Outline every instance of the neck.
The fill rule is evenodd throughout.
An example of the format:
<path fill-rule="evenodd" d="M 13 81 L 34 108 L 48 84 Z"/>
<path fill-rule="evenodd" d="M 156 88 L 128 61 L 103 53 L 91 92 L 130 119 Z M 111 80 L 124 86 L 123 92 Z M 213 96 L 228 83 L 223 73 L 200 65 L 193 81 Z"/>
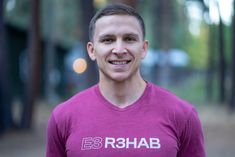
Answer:
<path fill-rule="evenodd" d="M 120 107 L 120 108 L 124 108 L 130 105 L 140 98 L 144 91 L 146 86 L 146 82 L 140 77 L 138 79 L 132 80 L 127 80 L 119 82 L 111 80 L 107 81 L 108 80 L 104 81 L 100 80 L 99 85 L 100 90 L 103 96 L 110 102 L 114 105 Z"/>

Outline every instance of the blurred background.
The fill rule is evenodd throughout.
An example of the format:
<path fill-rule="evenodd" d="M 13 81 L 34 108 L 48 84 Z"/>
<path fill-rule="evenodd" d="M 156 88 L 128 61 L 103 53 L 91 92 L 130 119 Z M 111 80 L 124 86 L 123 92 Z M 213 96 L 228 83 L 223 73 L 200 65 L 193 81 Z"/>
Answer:
<path fill-rule="evenodd" d="M 98 74 L 96 64 L 89 60 L 86 50 L 86 44 L 88 40 L 88 27 L 90 19 L 98 9 L 110 3 L 124 3 L 132 6 L 137 9 L 144 19 L 146 24 L 146 37 L 150 44 L 149 51 L 141 66 L 141 73 L 145 79 L 170 90 L 193 104 L 198 110 L 203 126 L 208 157 L 233 157 L 235 153 L 235 48 L 235 18 L 234 13 L 235 5 L 233 0 L 111 0 L 0 0 L 0 157 L 35 157 L 44 156 L 45 150 L 47 120 L 53 108 L 76 93 L 98 82 Z"/>

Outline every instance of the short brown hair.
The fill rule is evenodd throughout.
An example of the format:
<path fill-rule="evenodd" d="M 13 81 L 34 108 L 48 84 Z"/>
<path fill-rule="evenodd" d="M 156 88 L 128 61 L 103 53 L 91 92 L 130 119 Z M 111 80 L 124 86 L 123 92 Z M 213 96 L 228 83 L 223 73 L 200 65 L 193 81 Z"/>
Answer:
<path fill-rule="evenodd" d="M 135 9 L 127 5 L 121 4 L 111 4 L 99 10 L 93 17 L 90 22 L 89 27 L 89 37 L 90 41 L 93 41 L 94 32 L 95 28 L 95 24 L 98 19 L 104 16 L 115 15 L 129 15 L 135 17 L 138 21 L 141 27 L 142 32 L 143 36 L 143 40 L 145 37 L 145 25 L 143 20 L 141 16 L 137 13 Z"/>

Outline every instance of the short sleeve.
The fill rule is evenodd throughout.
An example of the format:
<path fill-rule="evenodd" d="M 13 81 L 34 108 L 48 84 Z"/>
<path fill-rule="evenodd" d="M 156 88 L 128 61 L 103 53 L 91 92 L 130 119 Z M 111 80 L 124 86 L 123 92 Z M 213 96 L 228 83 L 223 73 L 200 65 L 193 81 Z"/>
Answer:
<path fill-rule="evenodd" d="M 47 134 L 47 140 L 46 153 L 46 157 L 66 157 L 65 146 L 58 129 L 53 113 L 52 113 L 48 123 Z"/>
<path fill-rule="evenodd" d="M 204 138 L 201 123 L 199 119 L 198 115 L 195 109 L 194 110 L 193 108 L 188 117 L 189 117 L 182 132 L 180 140 L 181 146 L 180 144 L 180 149 L 177 155 L 177 157 L 206 157 L 204 143 Z"/>

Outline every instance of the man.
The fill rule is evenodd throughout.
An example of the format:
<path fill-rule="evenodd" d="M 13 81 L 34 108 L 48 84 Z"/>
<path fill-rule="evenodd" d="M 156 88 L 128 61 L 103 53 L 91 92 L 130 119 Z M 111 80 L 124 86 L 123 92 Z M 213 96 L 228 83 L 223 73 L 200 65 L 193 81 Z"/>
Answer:
<path fill-rule="evenodd" d="M 135 10 L 128 6 L 115 4 L 117 5 L 110 5 L 98 11 L 91 21 L 89 30 L 90 40 L 87 45 L 88 54 L 92 60 L 96 61 L 99 69 L 99 84 L 77 94 L 67 101 L 56 107 L 52 113 L 48 126 L 47 147 L 46 157 L 51 157 L 205 157 L 202 128 L 194 107 L 169 92 L 146 81 L 140 76 L 140 63 L 147 53 L 148 43 L 145 39 L 145 29 L 143 20 Z"/>

